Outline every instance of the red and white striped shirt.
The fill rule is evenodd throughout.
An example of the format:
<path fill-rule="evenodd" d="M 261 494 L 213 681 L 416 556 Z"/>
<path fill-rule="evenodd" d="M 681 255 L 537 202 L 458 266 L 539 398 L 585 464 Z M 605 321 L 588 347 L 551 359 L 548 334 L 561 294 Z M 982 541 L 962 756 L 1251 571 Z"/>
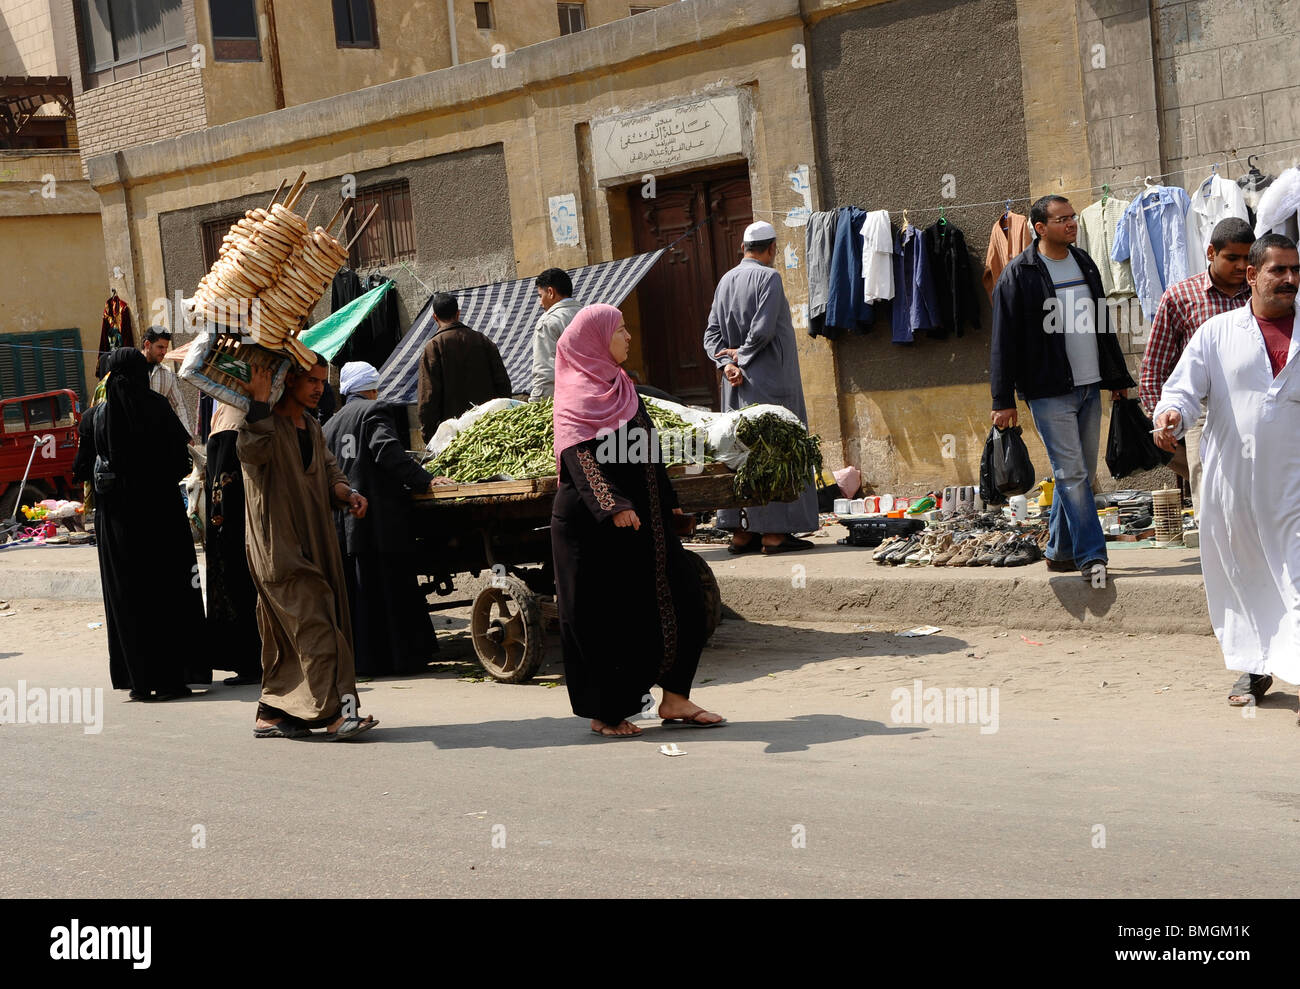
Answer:
<path fill-rule="evenodd" d="M 1141 367 L 1139 393 L 1141 403 L 1150 416 L 1159 403 L 1163 386 L 1172 372 L 1192 336 L 1201 325 L 1212 317 L 1244 306 L 1250 299 L 1249 285 L 1245 285 L 1237 295 L 1229 296 L 1213 285 L 1209 272 L 1205 271 L 1176 283 L 1166 290 L 1160 300 L 1147 342 Z"/>

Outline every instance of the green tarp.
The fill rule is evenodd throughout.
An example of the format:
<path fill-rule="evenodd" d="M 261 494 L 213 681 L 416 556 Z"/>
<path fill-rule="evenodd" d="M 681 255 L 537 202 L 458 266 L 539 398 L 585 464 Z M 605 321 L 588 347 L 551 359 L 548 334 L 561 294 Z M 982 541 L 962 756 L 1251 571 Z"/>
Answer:
<path fill-rule="evenodd" d="M 394 283 L 387 281 L 364 294 L 301 333 L 300 338 L 302 343 L 328 360 L 332 360 L 358 327 L 366 318 Z"/>

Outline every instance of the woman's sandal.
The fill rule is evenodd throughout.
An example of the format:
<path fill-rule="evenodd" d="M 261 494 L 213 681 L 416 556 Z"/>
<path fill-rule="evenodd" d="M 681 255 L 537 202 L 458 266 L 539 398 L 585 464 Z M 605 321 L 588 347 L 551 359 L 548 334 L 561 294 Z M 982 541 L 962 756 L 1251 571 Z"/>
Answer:
<path fill-rule="evenodd" d="M 615 731 L 617 725 L 611 727 L 607 725 L 605 729 L 590 728 L 591 733 L 606 739 L 615 739 L 636 738 L 640 737 L 644 732 L 640 731 L 629 733 L 620 733 Z"/>
<path fill-rule="evenodd" d="M 365 719 L 355 716 L 344 718 L 338 729 L 326 732 L 326 739 L 333 741 L 341 741 L 350 739 L 376 726 L 379 722 L 371 717 Z"/>
<path fill-rule="evenodd" d="M 751 535 L 748 541 L 742 544 L 734 542 L 729 543 L 727 547 L 727 552 L 732 555 L 739 555 L 756 552 L 761 549 L 761 537 L 757 535 Z"/>
<path fill-rule="evenodd" d="M 1266 693 L 1273 684 L 1273 676 L 1266 674 L 1262 675 L 1243 673 L 1234 684 L 1230 693 L 1228 702 L 1230 706 L 1243 707 L 1251 704 L 1252 700 L 1241 699 L 1253 696 L 1253 703 L 1257 704 L 1262 701 Z"/>
<path fill-rule="evenodd" d="M 664 719 L 661 723 L 661 727 L 668 728 L 694 728 L 699 729 L 720 727 L 726 725 L 728 720 L 724 717 L 715 722 L 702 722 L 695 720 L 699 715 L 711 713 L 702 709 L 689 718 Z"/>

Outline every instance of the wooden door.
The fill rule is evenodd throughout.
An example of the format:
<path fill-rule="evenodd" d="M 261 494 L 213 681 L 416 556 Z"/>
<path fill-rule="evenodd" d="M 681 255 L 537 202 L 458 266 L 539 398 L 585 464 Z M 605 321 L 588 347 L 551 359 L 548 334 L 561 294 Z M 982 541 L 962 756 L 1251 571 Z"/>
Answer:
<path fill-rule="evenodd" d="M 637 253 L 673 245 L 642 281 L 638 289 L 646 373 L 644 383 L 666 390 L 686 403 L 718 409 L 719 395 L 717 366 L 704 354 L 703 338 L 716 284 L 721 275 L 739 262 L 744 228 L 752 221 L 752 202 L 747 171 L 733 169 L 659 181 L 655 199 L 643 199 L 640 184 L 629 189 Z"/>

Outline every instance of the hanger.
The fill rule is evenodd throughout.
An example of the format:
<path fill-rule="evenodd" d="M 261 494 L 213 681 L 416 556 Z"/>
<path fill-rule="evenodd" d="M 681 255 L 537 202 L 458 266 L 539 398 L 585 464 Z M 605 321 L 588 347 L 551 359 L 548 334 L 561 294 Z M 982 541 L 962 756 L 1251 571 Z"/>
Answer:
<path fill-rule="evenodd" d="M 1012 200 L 1008 198 L 1005 202 L 1005 209 L 1003 217 L 1003 220 L 1008 220 L 1011 213 Z"/>
<path fill-rule="evenodd" d="M 939 215 L 938 224 L 941 226 L 947 226 L 946 214 L 946 208 L 942 204 L 939 208 Z"/>
<path fill-rule="evenodd" d="M 1215 177 L 1219 172 L 1219 164 L 1214 162 L 1211 166 L 1211 174 L 1200 186 L 1200 193 L 1204 194 L 1208 193 L 1210 187 Z"/>
<path fill-rule="evenodd" d="M 905 208 L 903 211 L 903 217 L 902 221 L 901 232 L 906 233 L 910 225 L 909 210 Z"/>
<path fill-rule="evenodd" d="M 1101 205 L 1104 207 L 1110 195 L 1110 188 L 1109 184 L 1103 184 L 1102 188 Z"/>
<path fill-rule="evenodd" d="M 111 298 L 117 298 L 118 296 L 115 287 L 110 287 Z"/>

